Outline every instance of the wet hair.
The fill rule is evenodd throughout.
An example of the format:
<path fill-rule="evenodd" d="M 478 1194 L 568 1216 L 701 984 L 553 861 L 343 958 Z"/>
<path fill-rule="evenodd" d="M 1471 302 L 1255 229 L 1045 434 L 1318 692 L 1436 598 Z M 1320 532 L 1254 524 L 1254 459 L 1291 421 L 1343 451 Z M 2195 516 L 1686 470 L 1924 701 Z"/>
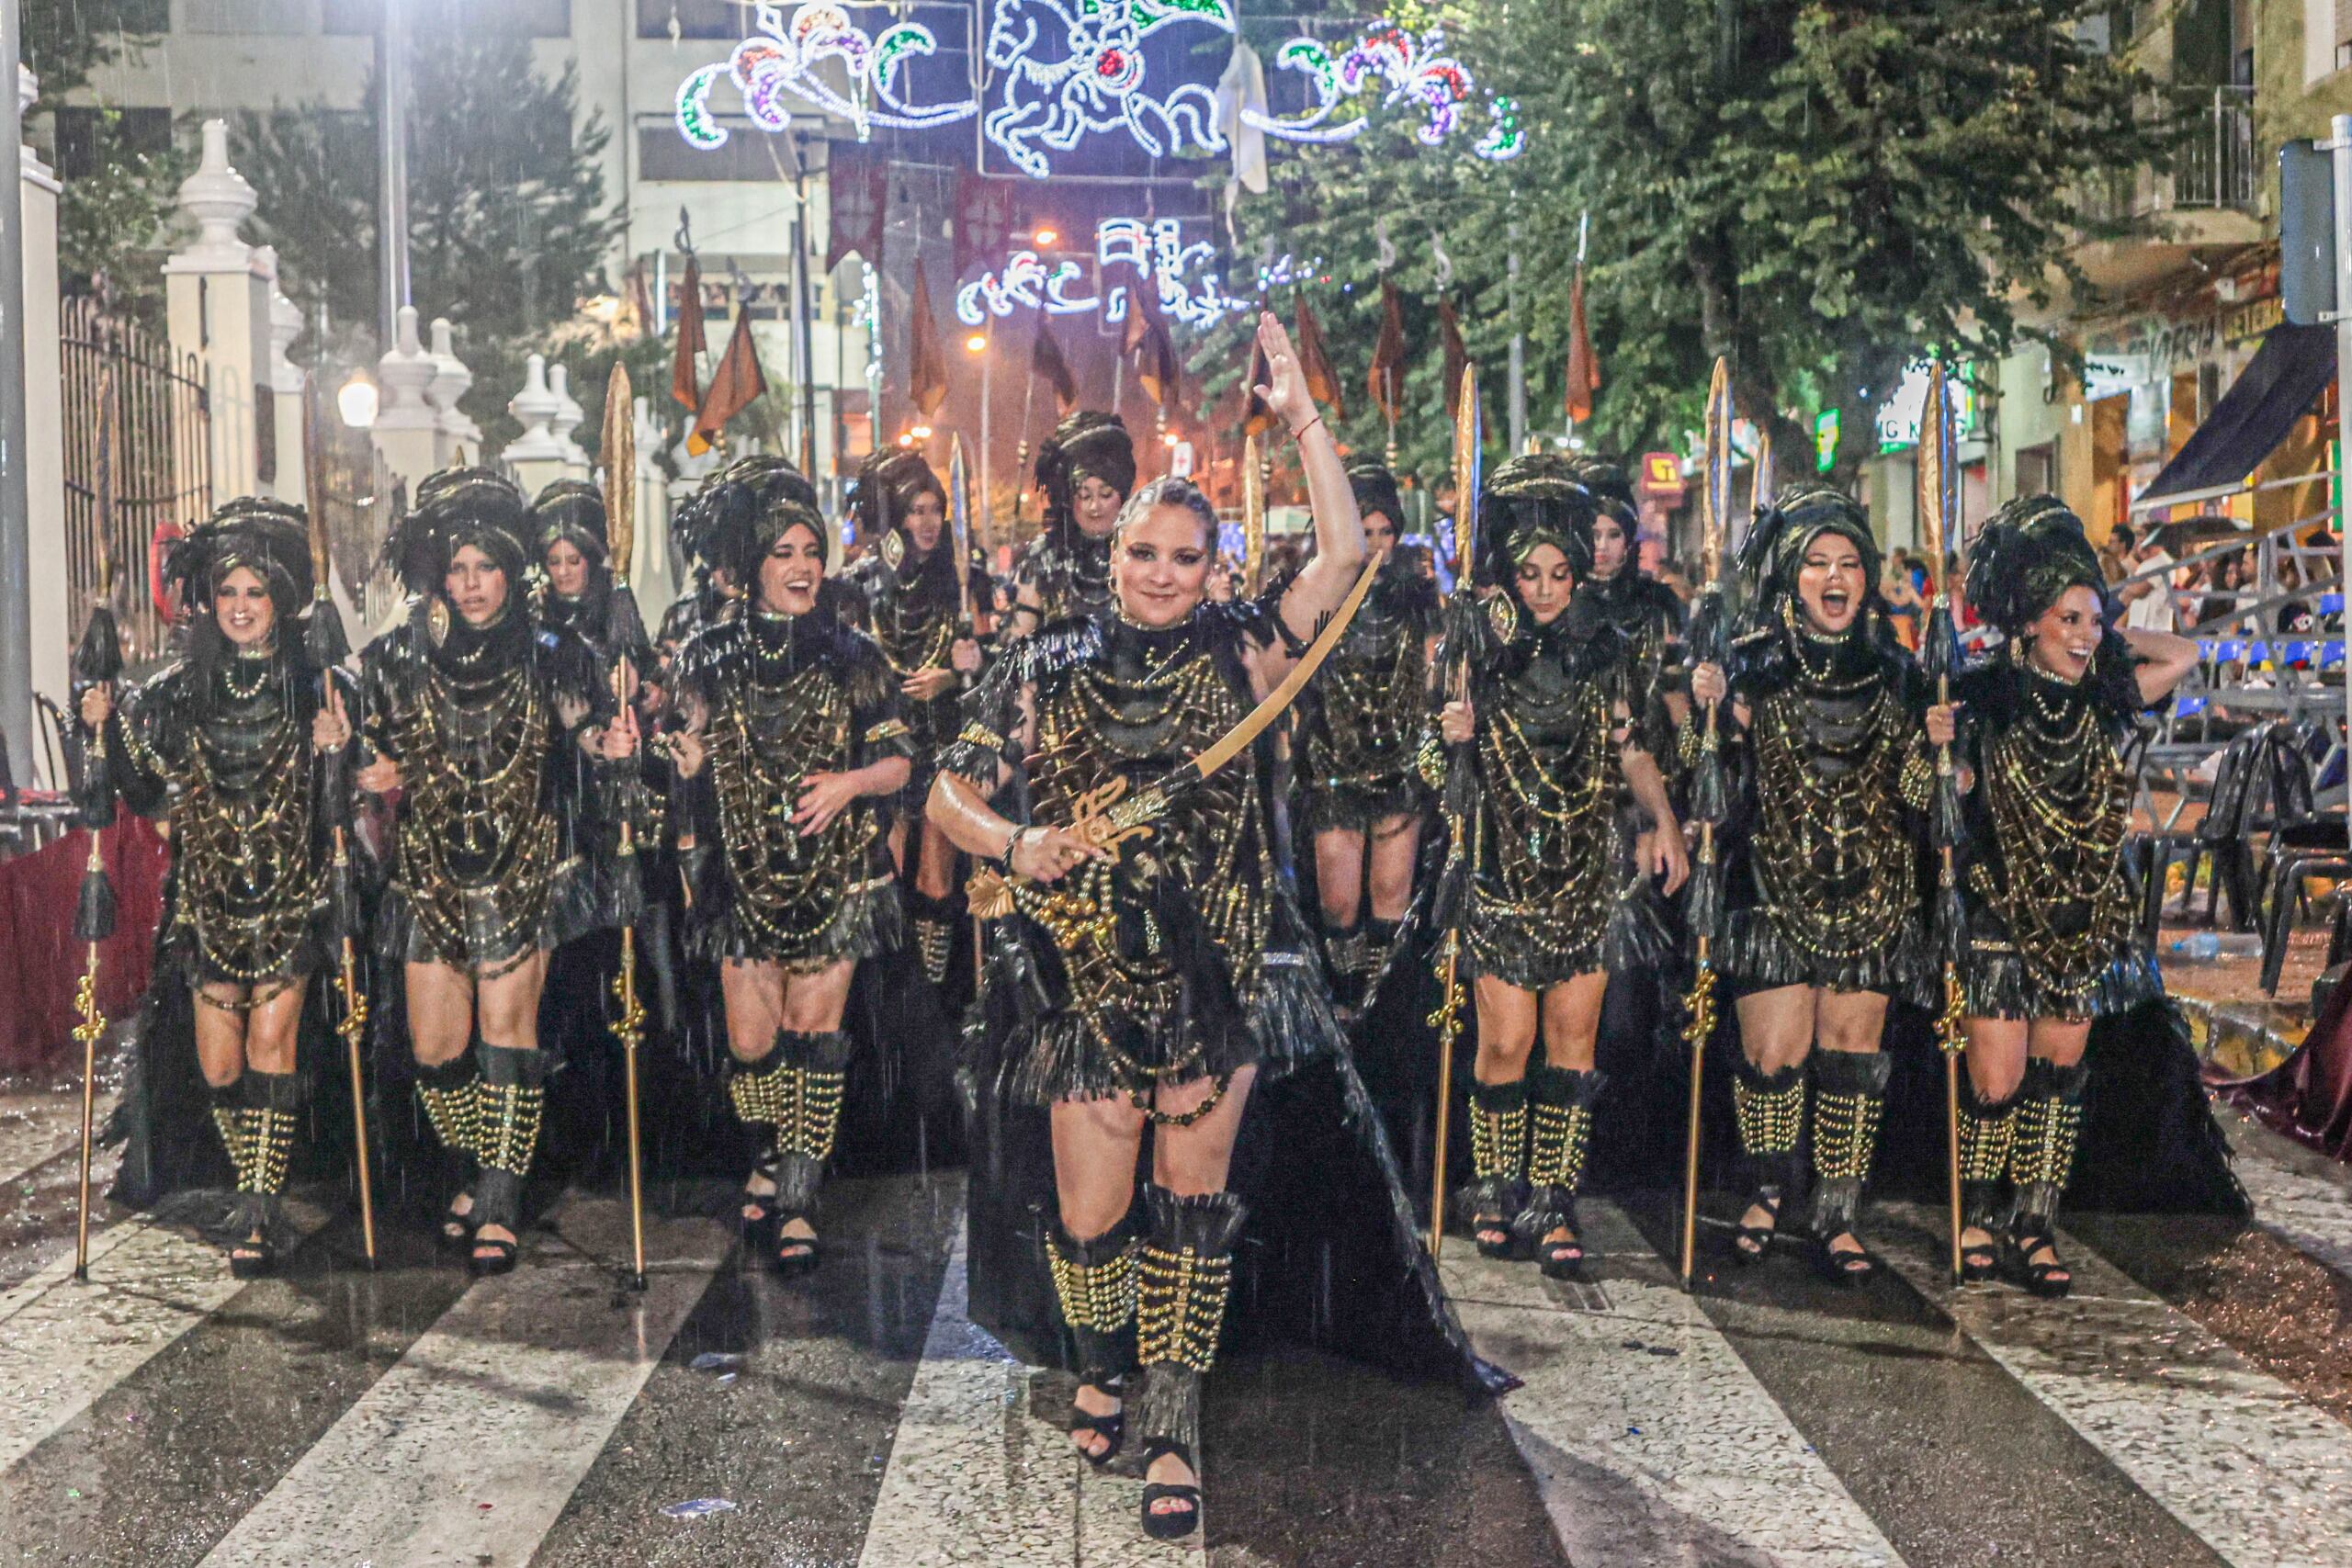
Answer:
<path fill-rule="evenodd" d="M 1204 493 L 1188 479 L 1170 474 L 1148 482 L 1130 495 L 1117 518 L 1112 535 L 1114 544 L 1133 526 L 1147 518 L 1154 509 L 1162 505 L 1179 507 L 1193 514 L 1203 526 L 1205 544 L 1214 548 L 1218 539 L 1219 521 L 1216 511 Z"/>

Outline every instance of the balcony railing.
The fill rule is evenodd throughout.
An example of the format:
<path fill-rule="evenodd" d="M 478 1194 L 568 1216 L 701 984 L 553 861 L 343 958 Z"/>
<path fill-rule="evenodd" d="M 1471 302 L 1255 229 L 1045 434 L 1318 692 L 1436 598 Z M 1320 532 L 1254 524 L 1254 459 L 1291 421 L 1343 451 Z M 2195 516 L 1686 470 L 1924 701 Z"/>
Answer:
<path fill-rule="evenodd" d="M 2169 89 L 2147 105 L 2147 112 L 2169 125 L 2177 134 L 2172 170 L 2161 175 L 2145 166 L 2118 171 L 2084 191 L 2085 217 L 2094 222 L 2116 222 L 2179 210 L 2232 210 L 2251 212 L 2256 205 L 2260 174 L 2255 149 L 2253 89 L 2245 85 Z"/>

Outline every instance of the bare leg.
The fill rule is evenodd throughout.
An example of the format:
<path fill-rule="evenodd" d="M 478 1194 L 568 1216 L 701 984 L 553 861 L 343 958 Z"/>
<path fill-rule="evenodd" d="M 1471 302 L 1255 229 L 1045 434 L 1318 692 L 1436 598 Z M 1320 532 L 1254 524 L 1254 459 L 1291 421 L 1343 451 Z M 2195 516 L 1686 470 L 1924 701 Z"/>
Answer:
<path fill-rule="evenodd" d="M 921 847 L 916 880 L 917 891 L 933 899 L 946 899 L 954 890 L 953 877 L 957 852 L 953 843 L 937 825 L 927 818 L 922 823 Z"/>
<path fill-rule="evenodd" d="M 1356 922 L 1362 906 L 1364 835 L 1360 831 L 1345 829 L 1331 829 L 1317 833 L 1313 839 L 1320 908 L 1327 927 L 1345 931 Z"/>
<path fill-rule="evenodd" d="M 1084 1242 L 1107 1234 L 1125 1219 L 1134 1204 L 1134 1180 L 1145 1122 L 1144 1113 L 1121 1098 L 1063 1100 L 1051 1107 L 1050 1119 L 1058 1213 L 1063 1230 L 1071 1237 Z M 1078 1409 L 1092 1416 L 1119 1414 L 1124 1404 L 1119 1394 L 1090 1384 L 1080 1384 L 1074 1402 Z M 1111 1440 L 1101 1433 L 1081 1429 L 1072 1434 L 1073 1444 L 1092 1457 L 1107 1450 Z"/>
<path fill-rule="evenodd" d="M 1371 914 L 1375 920 L 1401 921 L 1409 908 L 1419 841 L 1419 818 L 1409 815 L 1399 815 L 1386 818 L 1375 825 L 1371 863 Z"/>

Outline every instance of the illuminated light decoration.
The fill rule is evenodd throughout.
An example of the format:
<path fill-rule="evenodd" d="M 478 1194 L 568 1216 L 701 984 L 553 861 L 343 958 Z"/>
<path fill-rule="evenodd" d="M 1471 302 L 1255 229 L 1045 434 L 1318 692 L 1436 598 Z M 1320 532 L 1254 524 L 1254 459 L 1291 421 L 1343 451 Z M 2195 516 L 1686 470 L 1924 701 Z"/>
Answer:
<path fill-rule="evenodd" d="M 742 95 L 747 114 L 763 130 L 780 132 L 789 127 L 792 99 L 850 121 L 865 141 L 874 127 L 922 129 L 971 118 L 979 111 L 976 98 L 927 105 L 910 103 L 898 91 L 899 68 L 907 60 L 936 53 L 936 38 L 928 28 L 911 22 L 897 22 L 871 39 L 854 26 L 843 6 L 817 1 L 796 7 L 787 22 L 776 5 L 755 7 L 756 33 L 737 45 L 725 66 L 705 66 L 690 73 L 679 88 L 675 118 L 683 137 L 704 151 L 723 145 L 729 134 L 708 109 L 708 95 L 721 78 L 730 79 Z M 847 85 L 845 93 L 819 72 L 829 62 L 837 63 Z"/>
<path fill-rule="evenodd" d="M 1061 0 L 996 0 L 983 57 L 1002 76 L 999 104 L 983 118 L 983 133 L 1024 174 L 1042 180 L 1052 174 L 1046 150 L 1068 152 L 1087 137 L 1123 130 L 1146 152 L 1157 158 L 1190 147 L 1216 153 L 1228 145 L 1216 127 L 1215 93 L 1198 82 L 1182 83 L 1162 97 L 1147 93 L 1142 39 L 1172 24 L 1198 21 L 1233 34 L 1236 21 L 1227 0 L 1075 0 L 1075 12 Z M 1059 24 L 1059 54 L 1042 59 L 1039 46 L 1046 41 L 1050 24 Z"/>
<path fill-rule="evenodd" d="M 1334 122 L 1332 117 L 1345 102 L 1375 84 L 1385 89 L 1383 102 L 1389 107 L 1418 106 L 1425 118 L 1415 133 L 1423 145 L 1437 147 L 1463 127 L 1463 107 L 1478 91 L 1469 71 L 1445 52 L 1442 30 L 1432 28 L 1416 37 L 1392 22 L 1374 27 L 1362 39 L 1336 57 L 1326 45 L 1311 38 L 1292 39 L 1276 52 L 1275 66 L 1306 77 L 1312 105 L 1298 116 L 1278 117 L 1244 109 L 1243 120 L 1267 134 L 1294 141 L 1330 144 L 1353 140 L 1371 126 L 1368 115 Z M 1495 96 L 1488 103 L 1490 128 L 1473 149 L 1479 156 L 1498 162 L 1516 156 L 1525 146 L 1513 101 Z"/>
<path fill-rule="evenodd" d="M 956 296 L 956 317 L 967 326 L 978 327 L 1024 308 L 1054 315 L 1098 314 L 1111 325 L 1125 321 L 1132 284 L 1109 281 L 1116 268 L 1152 277 L 1163 312 L 1199 330 L 1213 326 L 1231 313 L 1255 309 L 1253 302 L 1226 295 L 1217 275 L 1206 267 L 1215 257 L 1214 246 L 1203 242 L 1183 243 L 1179 220 L 1116 218 L 1097 224 L 1096 265 L 1107 287 L 1102 294 L 1080 294 L 1086 273 L 1075 261 L 1063 260 L 1049 266 L 1031 249 L 1011 252 L 1002 267 L 960 288 Z"/>
<path fill-rule="evenodd" d="M 1261 294 L 1276 288 L 1317 281 L 1324 262 L 1318 257 L 1301 264 L 1286 254 L 1271 263 L 1261 265 L 1258 272 L 1258 282 Z"/>

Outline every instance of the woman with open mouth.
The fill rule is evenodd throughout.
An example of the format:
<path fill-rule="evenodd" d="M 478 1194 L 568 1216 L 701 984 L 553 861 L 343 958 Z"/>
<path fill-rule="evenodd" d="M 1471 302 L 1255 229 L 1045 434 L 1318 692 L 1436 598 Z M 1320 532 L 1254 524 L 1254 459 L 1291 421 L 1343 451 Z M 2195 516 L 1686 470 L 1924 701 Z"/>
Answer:
<path fill-rule="evenodd" d="M 100 735 L 112 784 L 134 812 L 168 815 L 173 871 L 154 983 L 159 1007 L 147 1010 L 139 1046 L 147 1065 L 134 1080 L 152 1085 L 172 1081 L 164 1038 L 180 1050 L 175 987 L 192 1001 L 193 1055 L 210 1100 L 211 1120 L 233 1168 L 240 1201 L 231 1220 L 228 1256 L 232 1275 L 244 1280 L 275 1270 L 280 1198 L 292 1159 L 300 1097 L 297 1042 L 310 977 L 330 962 L 326 872 L 331 840 L 320 792 L 345 786 L 343 768 L 317 762 L 342 753 L 352 737 L 349 678 L 334 671 L 322 701 L 320 674 L 301 657 L 300 612 L 313 601 L 312 565 L 303 513 L 274 501 L 249 497 L 230 502 L 173 547 L 164 568 L 187 623 L 186 653 L 116 702 L 108 686 L 92 685 L 79 700 L 83 724 Z"/>
<path fill-rule="evenodd" d="M 741 1196 L 745 1234 L 787 1276 L 815 1269 L 820 1258 L 812 1210 L 839 1123 L 851 1046 L 842 1021 L 856 962 L 897 945 L 899 910 L 888 852 L 888 806 L 910 777 L 911 748 L 898 679 L 874 641 L 840 619 L 823 593 L 831 542 L 808 480 L 780 457 L 743 457 L 711 477 L 690 504 L 707 562 L 746 588 L 739 610 L 695 632 L 676 659 L 676 704 L 683 726 L 670 739 L 677 788 L 671 813 L 691 890 L 688 947 L 718 964 L 731 1065 L 729 1094 L 738 1117 L 762 1142 Z"/>
<path fill-rule="evenodd" d="M 1813 1185 L 1809 1225 L 1824 1276 L 1848 1289 L 1867 1283 L 1878 1266 L 1855 1232 L 1883 1113 L 1891 1059 L 1880 1048 L 1890 997 L 1916 989 L 1923 959 L 1917 866 L 1918 815 L 1927 807 L 1934 747 L 1954 739 L 1952 708 L 1932 705 L 1917 665 L 1895 641 L 1876 590 L 1882 566 L 1869 520 L 1848 497 L 1816 489 L 1781 500 L 1760 513 L 1741 552 L 1751 618 L 1730 672 L 1710 662 L 1693 670 L 1692 696 L 1716 707 L 1720 738 L 1748 754 L 1725 848 L 1726 931 L 1714 963 L 1736 999 L 1742 1051 L 1734 1067 L 1733 1101 L 1749 1200 L 1734 1233 L 1732 1258 L 1751 1266 L 1768 1258 L 1798 1184 L 1810 1063 Z M 1684 747 L 1695 756 L 1700 733 L 1695 719 L 1681 727 Z"/>
<path fill-rule="evenodd" d="M 1311 844 L 1324 953 L 1335 999 L 1347 1019 L 1384 966 L 1411 898 L 1427 791 L 1415 768 L 1415 750 L 1425 721 L 1430 662 L 1438 633 L 1439 602 L 1434 584 L 1421 578 L 1396 550 L 1405 512 L 1395 474 L 1375 460 L 1358 460 L 1347 470 L 1370 550 L 1384 557 L 1379 577 L 1341 641 L 1297 705 L 1295 750 L 1301 832 Z"/>
<path fill-rule="evenodd" d="M 361 668 L 368 739 L 378 756 L 356 775 L 359 789 L 400 797 L 393 866 L 378 936 L 386 961 L 401 965 L 418 1095 L 453 1167 L 441 1235 L 479 1276 L 506 1272 L 515 1264 L 524 1185 L 537 1149 L 548 1069 L 537 1022 L 550 952 L 598 924 L 594 875 L 555 800 L 559 772 L 592 756 L 616 762 L 636 755 L 638 727 L 600 685 L 594 653 L 577 635 L 538 626 L 526 598 L 537 540 L 525 500 L 507 479 L 485 469 L 463 468 L 429 475 L 385 546 L 385 559 L 413 595 L 412 615 L 367 648 Z"/>
<path fill-rule="evenodd" d="M 1347 1290 L 1428 1289 L 1422 1325 L 1444 1319 L 1379 1122 L 1354 1076 L 1301 918 L 1276 865 L 1262 734 L 1204 779 L 1195 773 L 1134 834 L 1083 830 L 1082 821 L 1143 800 L 1241 724 L 1295 662 L 1363 573 L 1365 540 L 1339 448 L 1315 406 L 1287 333 L 1266 314 L 1258 326 L 1272 377 L 1259 393 L 1298 442 L 1317 531 L 1316 556 L 1261 597 L 1211 600 L 1218 519 L 1206 497 L 1182 478 L 1156 479 L 1130 498 L 1112 534 L 1112 609 L 1039 632 L 997 662 L 966 703 L 967 726 L 943 760 L 928 809 L 959 847 L 991 864 L 1009 907 L 974 893 L 989 914 L 989 975 L 969 1071 L 980 1096 L 972 1171 L 974 1319 L 1021 1337 L 1034 1333 L 1040 1272 L 1076 1345 L 1079 1383 L 1069 1426 L 1073 1444 L 1091 1465 L 1109 1463 L 1135 1427 L 1146 1462 L 1141 1527 L 1156 1539 L 1186 1536 L 1199 1527 L 1201 1382 L 1216 1359 L 1246 1209 L 1229 1182 L 1237 1137 L 1256 1098 L 1296 1109 L 1312 1076 L 1266 1093 L 1272 1079 L 1313 1059 L 1331 1062 L 1353 1111 L 1347 1150 L 1368 1150 L 1386 1186 L 1368 1210 L 1391 1219 L 1378 1237 L 1322 1235 L 1332 1276 Z M 1314 1194 L 1296 1209 L 1271 1204 L 1261 1221 L 1314 1223 L 1367 1167 L 1283 1127 L 1273 1162 Z M 1032 1201 L 1048 1213 L 1046 1270 L 1027 1268 L 1026 1247 L 984 1222 L 983 1213 L 1025 1215 Z M 1027 820 L 1007 818 L 989 803 L 1016 774 L 1026 782 Z M 1034 1140 L 1051 1143 L 1036 1197 L 1004 1198 L 1036 1165 Z M 1147 1134 L 1152 1147 L 1138 1224 L 1135 1180 Z M 1345 1249 L 1365 1241 L 1386 1251 L 1359 1271 Z"/>
<path fill-rule="evenodd" d="M 1972 725 L 1973 778 L 1962 888 L 1970 919 L 1964 975 L 1969 1089 L 1961 1122 L 1963 1277 L 1984 1280 L 2003 1262 L 2034 1295 L 2064 1297 L 2073 1280 L 2056 1247 L 2055 1217 L 2084 1134 L 2092 1023 L 2163 998 L 2161 976 L 2137 926 L 2138 901 L 2122 858 L 2134 786 L 2122 752 L 2142 712 L 2164 703 L 2198 659 L 2195 643 L 2163 632 L 2116 628 L 2103 570 L 2078 519 L 2054 496 L 2014 500 L 1992 518 L 1972 551 L 1968 599 L 2007 638 L 2005 649 L 1964 677 L 1959 691 Z M 2180 1115 L 2129 1116 L 2145 1179 L 2234 1195 L 2190 1063 Z M 2173 1079 L 2187 1040 L 2165 1038 L 2109 1057 L 2118 1072 L 2143 1086 Z"/>
<path fill-rule="evenodd" d="M 1506 1258 L 1529 1246 L 1546 1277 L 1575 1278 L 1585 1260 L 1575 1209 L 1602 1080 L 1594 1055 L 1608 970 L 1641 960 L 1612 950 L 1619 839 L 1616 795 L 1623 786 L 1657 827 L 1639 872 L 1670 894 L 1689 874 L 1679 825 L 1657 768 L 1634 722 L 1634 681 L 1625 637 L 1577 586 L 1592 572 L 1596 502 L 1562 457 L 1532 454 L 1498 468 L 1478 497 L 1478 585 L 1493 591 L 1485 615 L 1457 622 L 1438 659 L 1448 694 L 1437 731 L 1453 757 L 1425 746 L 1424 773 L 1447 798 L 1446 814 L 1470 834 L 1468 886 L 1458 901 L 1459 978 L 1475 986 L 1478 1043 L 1470 1123 L 1475 1183 L 1468 1196 L 1473 1235 L 1482 1255 Z"/>
<path fill-rule="evenodd" d="M 1045 495 L 1044 528 L 1015 563 L 1016 596 L 1002 636 L 1007 642 L 1030 636 L 1047 624 L 1105 611 L 1111 606 L 1111 534 L 1136 482 L 1137 464 L 1131 435 L 1115 414 L 1083 409 L 1063 420 L 1039 449 L 1035 466 L 1036 479 Z"/>
<path fill-rule="evenodd" d="M 967 671 L 978 667 L 978 648 L 962 616 L 945 488 L 920 453 L 886 447 L 863 463 L 848 505 L 861 534 L 874 547 L 849 573 L 851 614 L 880 649 L 899 686 L 902 712 L 910 732 L 912 773 L 899 793 L 890 832 L 891 853 L 906 897 L 914 942 L 926 978 L 934 986 L 945 982 L 959 913 L 954 899 L 956 851 L 922 814 L 940 750 L 953 739 L 960 719 L 957 697 Z M 983 576 L 975 592 L 986 592 Z"/>

